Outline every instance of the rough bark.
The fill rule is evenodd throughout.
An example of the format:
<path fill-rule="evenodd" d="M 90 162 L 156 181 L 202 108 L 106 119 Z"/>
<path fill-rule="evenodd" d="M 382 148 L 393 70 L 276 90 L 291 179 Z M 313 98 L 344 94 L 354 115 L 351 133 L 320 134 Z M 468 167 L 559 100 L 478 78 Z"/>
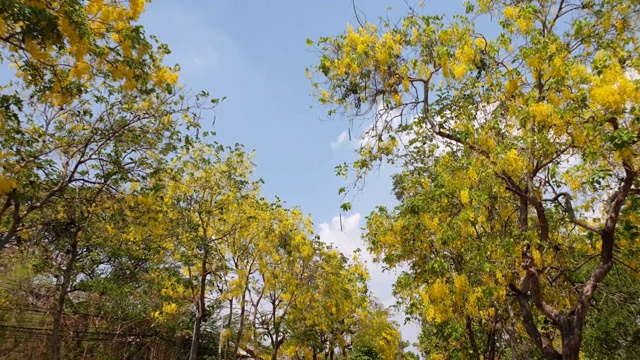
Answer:
<path fill-rule="evenodd" d="M 561 326 L 562 344 L 562 360 L 579 360 L 580 347 L 582 339 L 582 326 L 578 327 L 575 321 L 571 321 L 576 318 L 571 317 L 564 322 Z"/>

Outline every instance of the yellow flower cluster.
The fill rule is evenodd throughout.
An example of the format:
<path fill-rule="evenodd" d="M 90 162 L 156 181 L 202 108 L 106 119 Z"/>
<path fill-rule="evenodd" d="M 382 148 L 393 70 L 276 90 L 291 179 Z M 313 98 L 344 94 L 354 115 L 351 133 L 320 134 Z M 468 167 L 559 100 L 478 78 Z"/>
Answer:
<path fill-rule="evenodd" d="M 26 50 L 31 56 L 35 60 L 43 62 L 48 60 L 50 58 L 50 54 L 47 50 L 43 48 L 30 38 L 27 38 L 24 45 Z M 0 32 L 1 30 L 1 24 L 0 26 Z"/>
<path fill-rule="evenodd" d="M 529 112 L 533 119 L 537 122 L 543 124 L 550 124 L 554 121 L 551 119 L 553 111 L 553 107 L 550 104 L 542 102 L 537 102 L 530 105 L 529 108 Z"/>
<path fill-rule="evenodd" d="M 467 277 L 462 274 L 455 274 L 453 277 L 453 293 L 451 293 L 450 286 L 441 278 L 437 279 L 434 283 L 421 291 L 421 295 L 425 308 L 425 318 L 431 322 L 439 323 L 448 319 L 457 318 L 466 315 L 476 316 L 481 315 L 485 317 L 491 313 L 489 309 L 481 311 L 479 308 L 478 303 L 482 296 L 482 292 L 480 288 L 472 287 Z"/>
<path fill-rule="evenodd" d="M 155 79 L 154 79 L 156 84 L 162 86 L 166 84 L 175 85 L 177 82 L 178 78 L 178 74 L 173 72 L 166 67 L 163 67 L 162 69 L 155 74 Z"/>
<path fill-rule="evenodd" d="M 518 19 L 519 15 L 519 9 L 515 7 L 511 6 L 506 6 L 503 11 L 504 17 L 505 19 L 513 21 Z"/>
<path fill-rule="evenodd" d="M 446 285 L 442 279 L 437 279 L 436 281 L 431 287 L 429 294 L 432 300 L 441 300 L 448 296 L 449 292 L 447 285 Z"/>
<path fill-rule="evenodd" d="M 0 194 L 2 195 L 6 195 L 13 191 L 13 190 L 17 188 L 17 184 L 15 180 L 10 178 L 5 177 L 1 175 L 0 176 Z"/>
<path fill-rule="evenodd" d="M 146 1 L 144 0 L 131 0 L 130 3 L 130 15 L 133 20 L 137 20 L 144 11 Z"/>
<path fill-rule="evenodd" d="M 456 294 L 456 302 L 460 305 L 464 304 L 465 296 L 469 293 L 470 287 L 469 282 L 466 276 L 461 274 L 456 274 L 454 277 L 454 283 Z"/>
<path fill-rule="evenodd" d="M 467 205 L 470 201 L 469 191 L 468 189 L 464 189 L 460 191 L 460 198 L 463 205 Z"/>
<path fill-rule="evenodd" d="M 475 185 L 478 183 L 479 177 L 474 168 L 472 167 L 470 167 L 466 173 L 467 179 L 470 185 Z"/>
<path fill-rule="evenodd" d="M 70 71 L 70 77 L 80 80 L 85 79 L 91 69 L 90 65 L 87 63 L 83 61 L 77 61 Z"/>
<path fill-rule="evenodd" d="M 504 166 L 506 171 L 512 174 L 516 173 L 522 169 L 522 161 L 518 152 L 516 149 L 510 149 L 506 154 L 504 160 Z"/>
<path fill-rule="evenodd" d="M 593 75 L 593 86 L 590 92 L 593 102 L 592 108 L 596 109 L 600 109 L 604 111 L 617 111 L 621 110 L 628 104 L 636 104 L 640 103 L 640 89 L 636 82 L 630 80 L 622 68 L 618 63 L 614 63 L 602 72 L 601 76 Z"/>

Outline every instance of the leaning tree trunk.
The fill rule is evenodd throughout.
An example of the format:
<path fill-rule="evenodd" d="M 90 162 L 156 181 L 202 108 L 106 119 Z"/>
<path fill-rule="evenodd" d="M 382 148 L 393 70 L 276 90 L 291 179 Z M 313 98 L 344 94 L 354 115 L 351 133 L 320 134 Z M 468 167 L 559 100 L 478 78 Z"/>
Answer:
<path fill-rule="evenodd" d="M 470 316 L 467 315 L 466 320 L 466 328 L 468 335 L 473 355 L 473 359 L 478 360 L 480 360 L 480 355 L 474 333 L 472 320 Z"/>

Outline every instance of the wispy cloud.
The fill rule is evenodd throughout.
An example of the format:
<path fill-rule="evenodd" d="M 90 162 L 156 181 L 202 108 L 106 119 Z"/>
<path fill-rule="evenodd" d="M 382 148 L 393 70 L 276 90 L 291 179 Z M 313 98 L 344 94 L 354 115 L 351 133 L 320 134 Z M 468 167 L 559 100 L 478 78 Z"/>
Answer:
<path fill-rule="evenodd" d="M 331 148 L 335 149 L 336 148 L 338 147 L 348 139 L 348 135 L 347 131 L 343 131 L 335 140 L 331 142 Z"/>

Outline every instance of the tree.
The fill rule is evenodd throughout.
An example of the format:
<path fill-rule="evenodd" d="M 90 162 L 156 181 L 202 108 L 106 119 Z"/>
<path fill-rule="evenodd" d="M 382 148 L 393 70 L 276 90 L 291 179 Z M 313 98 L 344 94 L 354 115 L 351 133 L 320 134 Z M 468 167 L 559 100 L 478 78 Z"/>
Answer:
<path fill-rule="evenodd" d="M 498 200 L 505 194 L 497 181 L 478 181 L 484 174 L 483 168 L 476 170 L 468 166 L 464 158 L 454 153 L 448 153 L 435 159 L 426 166 L 406 170 L 394 177 L 394 190 L 401 204 L 391 213 L 382 206 L 367 218 L 367 231 L 364 236 L 370 247 L 387 265 L 396 266 L 406 263 L 410 264 L 410 271 L 402 271 L 394 289 L 396 295 L 405 306 L 407 315 L 424 324 L 421 348 L 424 353 L 440 354 L 445 349 L 449 356 L 459 356 L 471 352 L 475 358 L 493 358 L 509 347 L 513 358 L 518 358 L 519 337 L 513 322 L 507 297 L 506 280 L 511 274 L 505 264 L 512 261 L 517 249 L 511 238 L 513 233 L 507 224 L 495 220 L 500 213 L 507 216 L 513 212 L 511 206 L 503 206 Z M 503 341 L 506 336 L 508 343 Z"/>
<path fill-rule="evenodd" d="M 372 249 L 391 264 L 408 264 L 412 276 L 437 263 L 449 270 L 438 278 L 413 282 L 416 291 L 438 292 L 452 296 L 446 289 L 456 286 L 456 275 L 469 279 L 475 272 L 438 259 L 427 251 L 408 256 L 408 243 L 393 241 L 409 228 L 443 246 L 441 251 L 449 251 L 457 239 L 465 244 L 482 241 L 482 245 L 464 249 L 464 258 L 500 259 L 482 270 L 495 269 L 498 282 L 505 282 L 502 291 L 491 291 L 492 285 L 478 284 L 483 298 L 507 306 L 512 298 L 517 306 L 514 316 L 536 348 L 548 359 L 578 359 L 586 320 L 595 292 L 615 263 L 624 264 L 637 275 L 637 265 L 630 254 L 637 254 L 638 244 L 620 227 L 633 215 L 625 210 L 637 201 L 640 190 L 638 177 L 640 142 L 638 71 L 640 66 L 639 5 L 629 1 L 555 1 L 523 2 L 482 0 L 465 4 L 465 14 L 449 19 L 423 15 L 414 9 L 399 22 L 383 21 L 380 27 L 366 23 L 357 28 L 348 27 L 345 35 L 320 39 L 317 44 L 322 56 L 314 72 L 326 80 L 315 84 L 321 103 L 332 106 L 330 114 L 341 112 L 353 118 L 371 115 L 373 123 L 366 133 L 357 161 L 351 166 L 359 179 L 384 158 L 410 168 L 428 168 L 442 161 L 461 161 L 471 176 L 449 178 L 459 190 L 440 204 L 440 213 L 466 207 L 466 222 L 456 230 L 439 220 L 428 217 L 421 222 L 405 214 L 414 196 L 443 198 L 440 175 L 419 172 L 411 184 L 404 184 L 402 190 L 409 195 L 399 208 L 388 214 L 388 225 L 367 229 Z M 474 22 L 487 20 L 501 30 L 494 35 L 481 32 Z M 495 184 L 490 189 L 474 189 L 477 182 Z M 503 229 L 501 237 L 490 237 L 490 229 Z"/>
<path fill-rule="evenodd" d="M 254 215 L 250 210 L 258 190 L 257 183 L 250 180 L 253 165 L 247 155 L 238 144 L 234 149 L 217 144 L 195 143 L 184 147 L 182 155 L 175 159 L 175 166 L 169 171 L 166 187 L 166 194 L 162 195 L 164 204 L 164 212 L 173 226 L 166 236 L 165 241 L 176 242 L 175 261 L 185 269 L 195 311 L 192 336 L 192 342 L 189 359 L 197 359 L 203 324 L 207 319 L 207 308 L 206 299 L 212 276 L 225 271 L 221 261 L 226 254 L 225 241 L 240 227 L 245 226 Z"/>
<path fill-rule="evenodd" d="M 42 101 L 57 106 L 64 106 L 79 96 L 99 78 L 111 82 L 124 82 L 126 88 L 132 90 L 138 87 L 162 87 L 176 82 L 177 76 L 169 68 L 161 66 L 162 57 L 168 50 L 165 45 L 159 53 L 145 35 L 142 26 L 135 24 L 145 8 L 146 0 L 117 1 L 107 0 L 92 0 L 83 2 L 78 0 L 66 0 L 55 2 L 44 0 L 23 1 L 17 0 L 5 0 L 0 5 L 0 61 L 10 61 L 16 70 L 16 74 L 26 88 Z"/>
<path fill-rule="evenodd" d="M 300 299 L 290 311 L 287 326 L 291 334 L 285 346 L 287 355 L 298 358 L 311 359 L 315 360 L 322 356 L 326 359 L 337 359 L 351 351 L 352 345 L 352 336 L 356 331 L 359 320 L 367 316 L 369 309 L 368 303 L 369 297 L 366 283 L 368 275 L 366 268 L 356 255 L 352 262 L 331 246 L 317 240 L 315 244 L 316 249 L 309 273 L 311 276 L 306 279 L 304 293 L 300 295 Z"/>
<path fill-rule="evenodd" d="M 3 88 L 3 94 L 0 98 L 0 143 L 3 149 L 0 158 L 0 250 L 15 242 L 20 232 L 31 226 L 29 219 L 68 188 L 74 186 L 89 185 L 112 190 L 133 182 L 140 181 L 183 140 L 181 130 L 198 126 L 198 110 L 213 106 L 203 104 L 206 93 L 194 98 L 178 90 L 176 70 L 162 65 L 162 58 L 170 52 L 165 45 L 155 46 L 146 38 L 141 27 L 133 24 L 144 5 L 144 1 L 133 1 L 128 8 L 121 2 L 90 1 L 85 3 L 73 0 L 53 3 L 48 1 L 8 1 L 0 3 L 0 45 L 4 50 L 0 59 L 11 61 L 17 68 L 17 77 Z"/>
<path fill-rule="evenodd" d="M 150 189 L 161 187 L 156 175 L 165 172 L 167 159 L 177 151 L 181 143 L 192 144 L 191 130 L 198 127 L 200 111 L 215 106 L 216 100 L 205 104 L 206 92 L 191 97 L 177 86 L 178 67 L 167 67 L 161 62 L 170 49 L 145 33 L 136 22 L 145 7 L 145 0 L 121 1 L 100 0 L 26 1 L 7 0 L 0 3 L 0 62 L 15 69 L 15 79 L 3 85 L 0 103 L 0 251 L 8 251 L 6 271 L 30 274 L 27 289 L 42 287 L 37 296 L 11 297 L 13 304 L 27 304 L 26 308 L 9 310 L 6 319 L 31 312 L 38 325 L 24 331 L 43 332 L 50 326 L 49 346 L 51 358 L 74 356 L 81 347 L 93 357 L 128 357 L 132 351 L 141 356 L 158 352 L 169 358 L 183 351 L 179 333 L 185 308 L 159 301 L 169 298 L 161 287 L 176 277 L 176 264 L 168 262 L 172 249 L 166 240 L 167 224 L 158 219 L 162 209 L 151 205 Z M 16 341 L 17 349 L 35 355 L 38 348 Z M 23 267 L 14 268 L 10 260 L 19 261 L 25 258 L 32 259 Z M 82 343 L 88 338 L 100 338 L 93 347 Z M 105 334 L 113 335 L 113 343 L 103 343 Z M 168 343 L 175 351 L 160 351 Z M 49 310 L 51 320 L 41 313 Z"/>
<path fill-rule="evenodd" d="M 288 321 L 293 308 L 298 306 L 308 292 L 308 279 L 314 275 L 311 271 L 311 265 L 315 250 L 311 240 L 312 230 L 311 219 L 296 208 L 286 210 L 278 200 L 268 208 L 271 216 L 267 224 L 262 224 L 260 235 L 254 242 L 257 246 L 257 271 L 253 287 L 252 303 L 255 311 L 254 328 L 259 338 L 265 338 L 269 346 L 270 358 L 274 360 L 279 358 L 283 346 L 294 330 L 289 327 Z"/>
<path fill-rule="evenodd" d="M 352 359 L 367 360 L 401 359 L 401 355 L 403 355 L 403 344 L 398 326 L 395 322 L 391 320 L 392 313 L 381 304 L 377 299 L 370 297 L 368 304 L 369 308 L 365 315 L 358 319 L 358 323 L 352 337 L 352 349 L 353 347 Z"/>
<path fill-rule="evenodd" d="M 157 353 L 154 357 L 168 359 L 177 358 L 186 353 L 180 334 L 180 314 L 164 312 L 161 319 L 153 315 L 160 309 L 171 309 L 163 303 L 163 285 L 173 272 L 166 264 L 167 249 L 152 236 L 158 233 L 157 212 L 150 209 L 148 200 L 138 195 L 101 192 L 89 186 L 65 192 L 66 198 L 54 202 L 38 215 L 42 225 L 28 230 L 29 241 L 21 246 L 10 247 L 2 258 L 7 264 L 23 264 L 19 266 L 2 266 L 8 278 L 0 281 L 2 303 L 0 325 L 10 331 L 0 335 L 7 346 L 2 356 L 9 359 L 50 357 L 59 358 L 90 356 L 94 358 L 125 358 L 132 355 L 145 356 Z M 165 320 L 171 320 L 175 326 Z"/>

